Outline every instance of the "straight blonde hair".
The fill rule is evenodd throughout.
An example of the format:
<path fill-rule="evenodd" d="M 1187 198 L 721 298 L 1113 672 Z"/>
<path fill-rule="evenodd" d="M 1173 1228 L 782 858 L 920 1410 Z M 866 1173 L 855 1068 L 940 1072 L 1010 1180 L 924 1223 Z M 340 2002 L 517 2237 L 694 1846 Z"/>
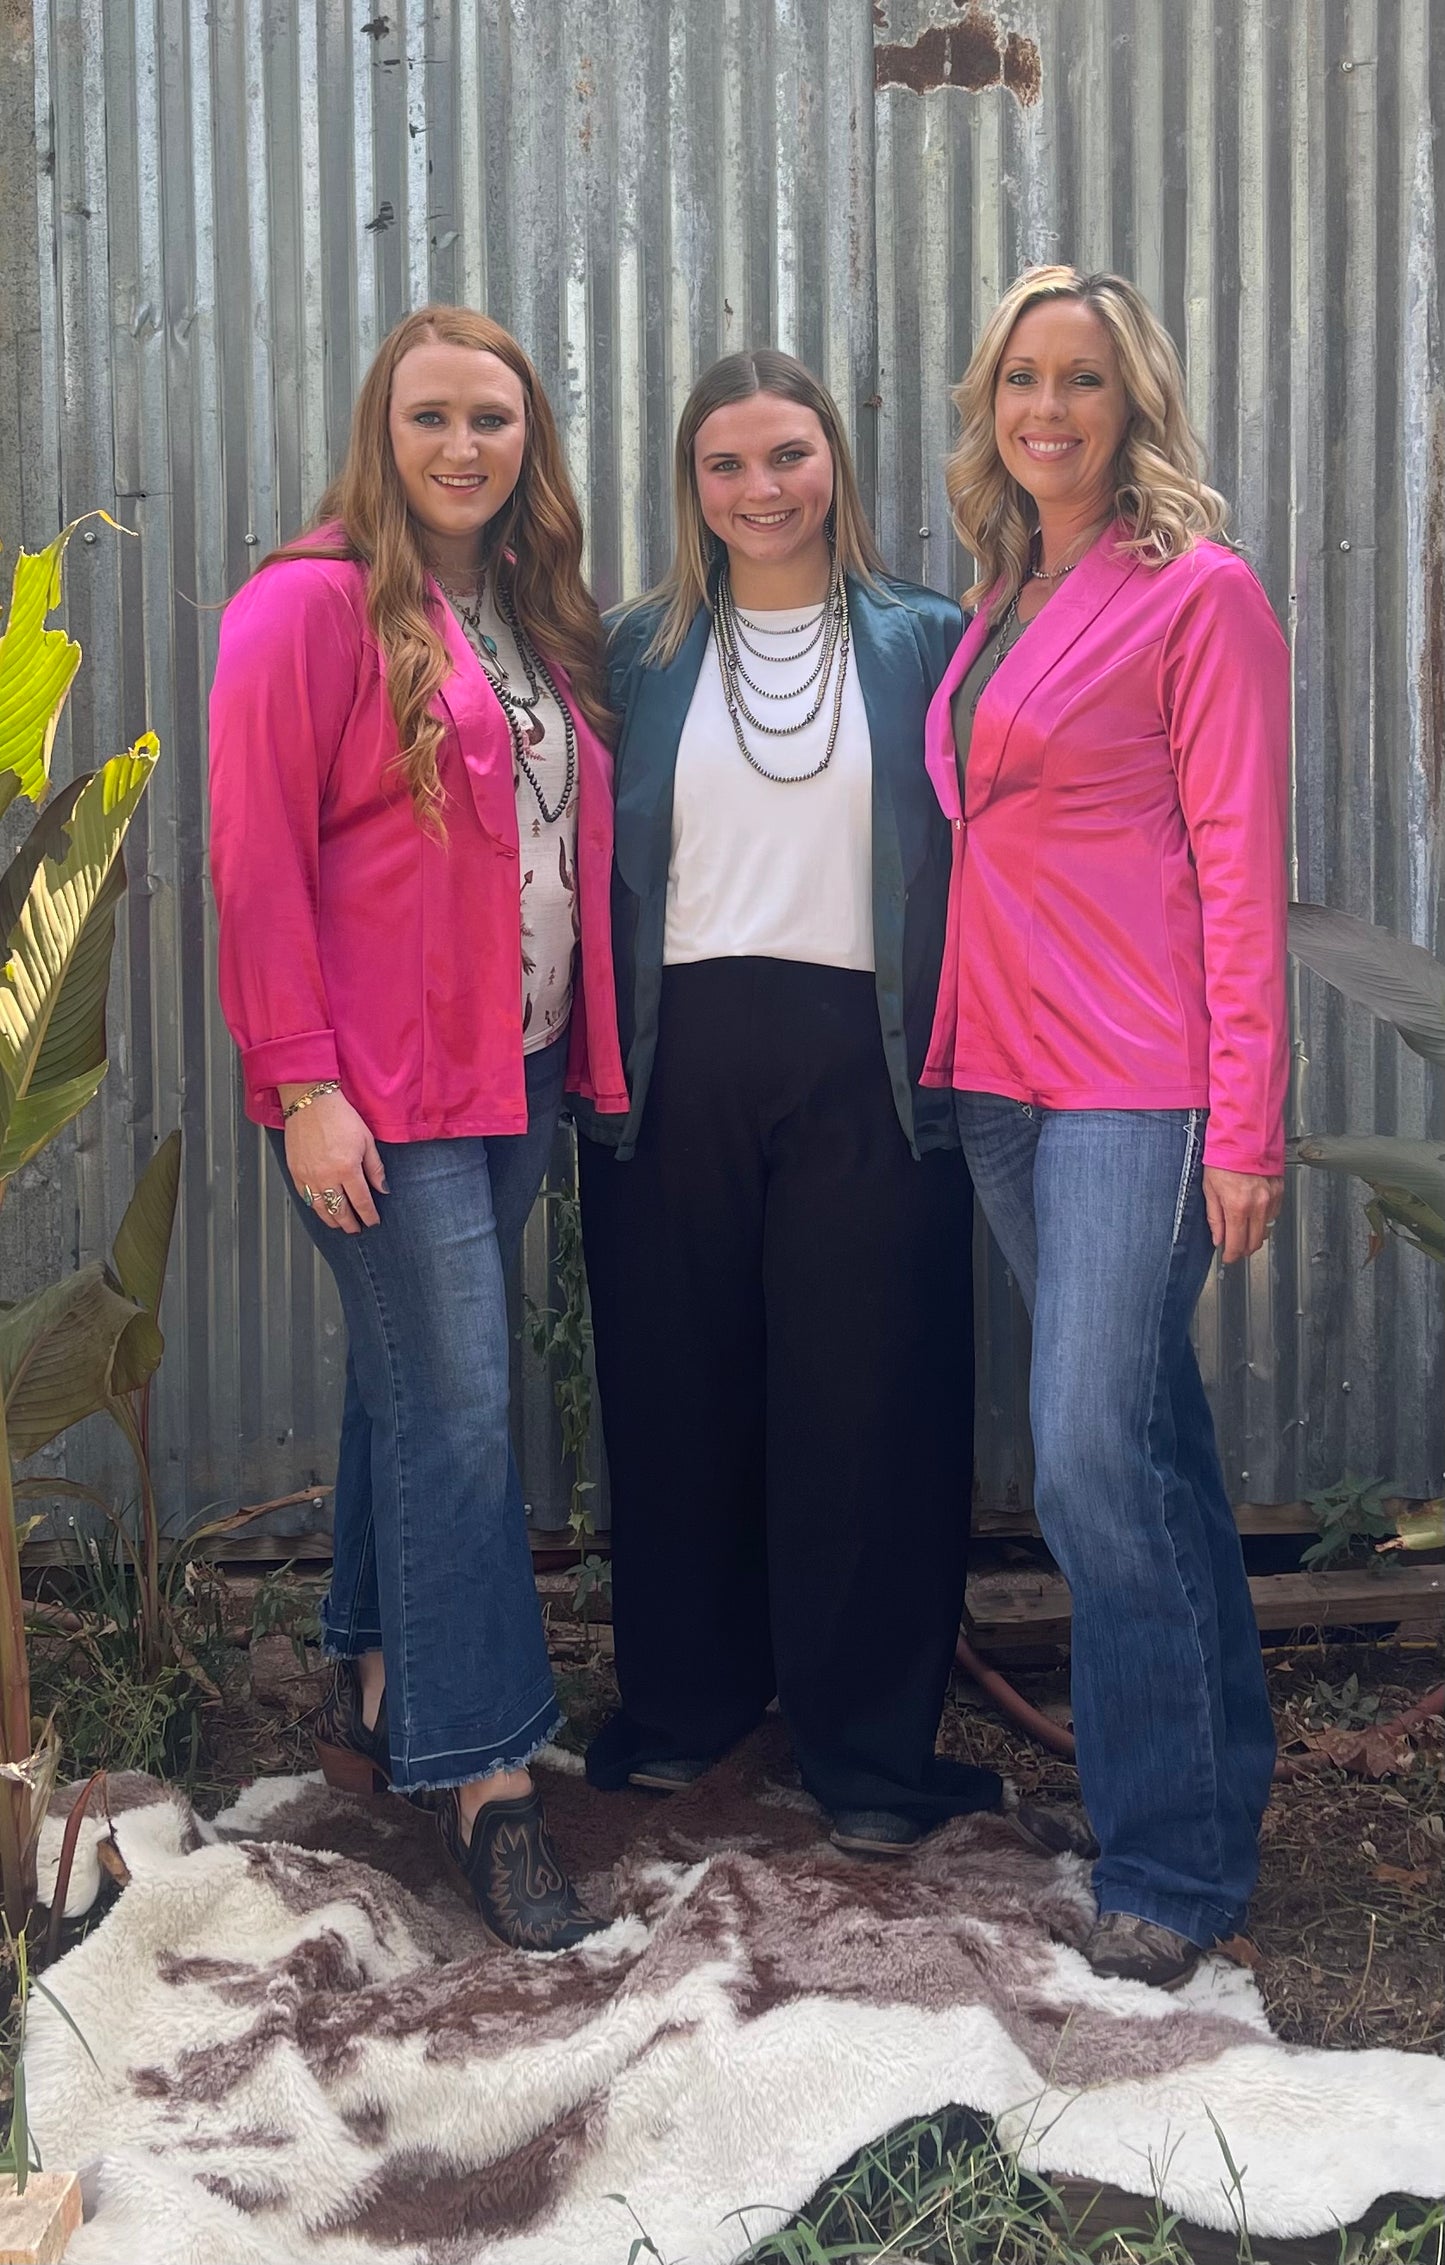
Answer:
<path fill-rule="evenodd" d="M 675 541 L 674 559 L 659 583 L 632 604 L 662 606 L 662 618 L 644 656 L 645 665 L 665 665 L 676 656 L 700 607 L 711 607 L 712 570 L 726 547 L 705 523 L 696 486 L 695 445 L 701 427 L 715 411 L 765 393 L 812 410 L 822 427 L 833 465 L 833 500 L 829 517 L 836 558 L 844 572 L 871 583 L 883 570 L 882 558 L 866 518 L 841 417 L 829 391 L 796 358 L 770 347 L 727 355 L 711 365 L 695 383 L 682 410 L 675 442 L 673 474 Z"/>
<path fill-rule="evenodd" d="M 1229 509 L 1223 497 L 1205 482 L 1206 456 L 1188 418 L 1184 375 L 1175 343 L 1135 285 L 1111 273 L 1084 274 L 1069 265 L 1045 265 L 1026 270 L 1011 286 L 986 324 L 952 400 L 961 420 L 958 438 L 944 469 L 955 532 L 977 561 L 977 577 L 963 597 L 970 607 L 993 591 L 1005 602 L 1022 586 L 1038 519 L 1033 500 L 1002 464 L 995 438 L 995 401 L 998 373 L 1016 323 L 1031 307 L 1051 299 L 1078 299 L 1106 325 L 1116 353 L 1130 413 L 1114 467 L 1113 513 L 1129 530 L 1122 548 L 1157 566 L 1224 531 Z"/>
<path fill-rule="evenodd" d="M 609 741 L 615 725 L 603 689 L 602 636 L 597 607 L 581 576 L 583 525 L 550 406 L 534 366 L 517 340 L 490 317 L 468 309 L 429 304 L 402 319 L 384 339 L 360 387 L 343 467 L 318 504 L 310 530 L 261 562 L 321 556 L 359 561 L 366 566 L 366 612 L 385 662 L 386 690 L 398 737 L 397 763 L 420 821 L 433 833 L 442 833 L 444 796 L 437 763 L 445 726 L 429 705 L 453 666 L 429 587 L 429 568 L 395 463 L 389 428 L 390 399 L 397 365 L 413 347 L 430 340 L 494 354 L 520 379 L 525 402 L 526 442 L 519 479 L 511 497 L 485 529 L 485 561 L 508 558 L 512 598 L 522 627 L 537 648 L 566 671 L 574 701 L 594 730 Z"/>

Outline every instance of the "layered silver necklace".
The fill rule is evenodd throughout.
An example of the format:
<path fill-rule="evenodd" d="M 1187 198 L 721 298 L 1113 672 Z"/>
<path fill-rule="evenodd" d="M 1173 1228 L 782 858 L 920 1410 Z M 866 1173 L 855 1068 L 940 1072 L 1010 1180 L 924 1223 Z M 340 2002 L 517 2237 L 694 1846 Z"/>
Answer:
<path fill-rule="evenodd" d="M 817 614 L 783 628 L 769 627 L 738 611 L 726 568 L 719 582 L 714 607 L 714 632 L 725 701 L 740 753 L 755 772 L 772 783 L 802 783 L 828 770 L 838 738 L 850 643 L 846 586 L 841 569 L 835 565 L 829 590 Z M 768 739 L 787 739 L 807 729 L 821 714 L 831 692 L 832 713 L 825 753 L 812 769 L 799 773 L 780 773 L 768 767 L 748 744 L 744 724 Z M 774 703 L 794 701 L 817 687 L 808 712 L 790 723 L 772 723 L 755 711 L 748 698 Z M 765 684 L 748 671 L 743 654 L 768 669 L 805 663 L 815 651 L 818 655 L 802 679 L 781 687 Z M 802 639 L 784 651 L 777 641 Z M 749 636 L 774 641 L 766 645 L 753 644 Z"/>
<path fill-rule="evenodd" d="M 482 614 L 487 578 L 484 570 L 469 593 L 445 581 L 441 583 L 506 717 L 513 743 L 516 766 L 529 783 L 545 825 L 555 825 L 569 807 L 577 777 L 577 740 L 572 715 L 543 656 L 532 643 L 518 617 L 508 582 L 499 575 L 495 585 L 497 611 L 512 637 L 525 679 L 525 687 L 516 686 L 500 656 L 496 640 L 485 631 Z M 552 698 L 562 718 L 565 744 L 565 774 L 560 799 L 550 807 L 529 753 L 544 737 L 545 727 L 536 709 L 545 693 Z"/>

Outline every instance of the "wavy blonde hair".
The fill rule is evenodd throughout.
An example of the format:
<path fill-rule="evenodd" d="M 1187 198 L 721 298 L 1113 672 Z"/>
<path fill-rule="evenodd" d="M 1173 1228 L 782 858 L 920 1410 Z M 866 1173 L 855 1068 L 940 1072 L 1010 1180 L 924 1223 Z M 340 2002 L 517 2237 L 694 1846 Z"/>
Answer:
<path fill-rule="evenodd" d="M 838 407 L 827 390 L 795 357 L 769 347 L 727 355 L 711 365 L 695 383 L 681 413 L 674 449 L 675 554 L 661 581 L 633 605 L 662 604 L 663 616 L 644 656 L 646 665 L 665 665 L 676 656 L 700 607 L 711 605 L 712 571 L 725 546 L 703 519 L 696 481 L 695 444 L 701 427 L 716 410 L 767 393 L 811 410 L 820 422 L 831 455 L 834 479 L 831 517 L 835 554 L 844 571 L 869 582 L 882 572 L 882 559 L 865 513 Z"/>
<path fill-rule="evenodd" d="M 1172 338 L 1135 285 L 1111 273 L 1083 274 L 1069 265 L 1045 265 L 1026 270 L 1011 286 L 986 324 L 952 400 L 960 416 L 959 436 L 944 469 L 954 528 L 977 562 L 978 576 L 963 597 L 972 606 L 992 591 L 1005 601 L 1019 589 L 1028 569 L 1038 515 L 1032 499 L 1002 464 L 995 438 L 995 399 L 998 374 L 1014 327 L 1029 308 L 1052 299 L 1079 299 L 1099 317 L 1112 339 L 1128 404 L 1128 422 L 1114 467 L 1114 515 L 1130 529 L 1123 548 L 1149 563 L 1159 565 L 1224 531 L 1229 510 L 1224 498 L 1205 483 L 1206 455 L 1187 415 L 1184 373 Z"/>
<path fill-rule="evenodd" d="M 367 616 L 384 658 L 386 687 L 398 738 L 397 762 L 421 823 L 441 833 L 445 800 L 437 761 L 446 726 L 430 704 L 453 670 L 418 528 L 409 510 L 390 441 L 389 412 L 395 370 L 407 351 L 430 340 L 496 355 L 520 380 L 525 403 L 526 443 L 519 478 L 510 498 L 484 530 L 484 563 L 506 556 L 517 617 L 534 644 L 567 673 L 573 699 L 593 729 L 610 742 L 614 721 L 605 700 L 601 629 L 597 607 L 581 576 L 582 522 L 553 416 L 535 367 L 514 337 L 482 312 L 430 304 L 403 318 L 384 339 L 360 387 L 342 469 L 320 500 L 308 532 L 263 561 L 322 556 L 365 564 Z"/>

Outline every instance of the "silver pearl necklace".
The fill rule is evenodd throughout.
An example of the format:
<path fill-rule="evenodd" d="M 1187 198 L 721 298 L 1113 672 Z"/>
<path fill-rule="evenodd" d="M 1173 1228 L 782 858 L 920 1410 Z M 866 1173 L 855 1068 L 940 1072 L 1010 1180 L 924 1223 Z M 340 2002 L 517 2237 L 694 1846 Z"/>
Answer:
<path fill-rule="evenodd" d="M 824 773 L 830 765 L 837 742 L 850 645 L 850 629 L 845 582 L 837 567 L 821 612 L 822 655 L 803 683 L 779 692 L 762 691 L 744 671 L 740 656 L 737 611 L 726 569 L 718 585 L 714 613 L 714 631 L 725 701 L 740 753 L 759 776 L 778 784 L 803 783 Z M 743 723 L 770 738 L 788 738 L 807 728 L 821 714 L 831 685 L 834 703 L 824 756 L 809 772 L 781 774 L 767 767 L 748 745 Z M 806 715 L 789 724 L 770 724 L 752 711 L 741 688 L 745 686 L 763 698 L 777 700 L 796 698 L 816 684 L 818 690 Z M 775 656 L 782 662 L 803 656 L 795 654 Z"/>

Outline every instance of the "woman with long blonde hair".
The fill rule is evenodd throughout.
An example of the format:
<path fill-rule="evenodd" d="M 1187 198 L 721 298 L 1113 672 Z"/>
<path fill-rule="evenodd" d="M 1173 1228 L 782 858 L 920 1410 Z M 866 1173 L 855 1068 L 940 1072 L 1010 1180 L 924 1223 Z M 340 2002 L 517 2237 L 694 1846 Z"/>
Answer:
<path fill-rule="evenodd" d="M 1253 571 L 1221 537 L 1225 503 L 1205 482 L 1174 345 L 1140 294 L 1124 279 L 1053 265 L 1021 276 L 985 327 L 955 397 L 962 424 L 947 476 L 957 533 L 977 562 L 973 616 L 928 715 L 928 764 L 954 839 L 948 944 L 925 1080 L 952 1090 L 975 1189 L 1033 1316 L 1031 1403 L 1038 1522 L 1073 1592 L 1073 1711 L 1086 1816 L 1025 1810 L 1024 1829 L 1044 1846 L 1093 1850 L 1099 1916 L 1084 1952 L 1098 1973 L 1174 1987 L 1208 1948 L 1239 1929 L 1254 1882 L 1275 1746 L 1250 1595 L 1189 1328 L 1211 1262 L 1254 1259 L 1280 1206 L 1288 1057 L 1284 975 L 1290 680 L 1285 640 Z"/>
<path fill-rule="evenodd" d="M 542 1631 L 509 1432 L 505 1270 L 543 1175 L 565 1085 L 605 1115 L 625 1111 L 607 916 L 612 831 L 610 734 L 597 611 L 581 577 L 582 528 L 550 409 L 534 368 L 514 338 L 484 315 L 436 305 L 410 314 L 385 339 L 361 387 L 344 465 L 307 532 L 267 560 L 226 611 L 211 704 L 211 858 L 220 922 L 221 1004 L 243 1060 L 247 1114 L 268 1131 L 292 1204 L 336 1279 L 348 1331 L 347 1382 L 334 1502 L 334 1567 L 322 1625 L 336 1686 L 317 1723 L 317 1757 L 333 1785 L 425 1797 L 485 1921 L 502 1941 L 525 1950 L 568 1948 L 594 1927 L 555 1855 L 527 1765 L 560 1721 Z"/>
<path fill-rule="evenodd" d="M 757 1723 L 776 1693 L 804 1787 L 830 1816 L 834 1843 L 857 1855 L 898 1857 L 942 1817 L 999 1804 L 998 1777 L 934 1754 L 963 1600 L 971 1481 L 972 1319 L 953 1291 L 969 1257 L 972 1203 L 949 1100 L 918 1089 L 943 947 L 950 842 L 923 768 L 923 717 L 963 623 L 951 600 L 886 576 L 866 521 L 836 404 L 792 356 L 761 350 L 724 357 L 699 379 L 683 409 L 675 450 L 676 552 L 660 589 L 613 620 L 608 658 L 618 737 L 614 946 L 631 1103 L 626 1119 L 580 1113 L 583 1221 L 613 1505 L 613 1616 L 621 1706 L 587 1756 L 593 1783 L 668 1791 L 693 1780 Z"/>

